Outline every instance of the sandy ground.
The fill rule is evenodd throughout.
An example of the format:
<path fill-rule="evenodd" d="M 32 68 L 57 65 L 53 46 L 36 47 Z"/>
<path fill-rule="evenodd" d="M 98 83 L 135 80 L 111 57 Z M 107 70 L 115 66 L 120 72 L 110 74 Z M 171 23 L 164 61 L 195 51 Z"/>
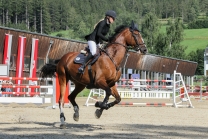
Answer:
<path fill-rule="evenodd" d="M 195 108 L 186 108 L 162 107 L 153 107 L 123 106 L 116 106 L 104 112 L 100 119 L 96 119 L 94 115 L 96 108 L 92 106 L 88 107 L 84 106 L 86 98 L 76 98 L 77 101 L 80 107 L 80 118 L 78 122 L 73 120 L 73 108 L 64 108 L 67 129 L 59 129 L 59 109 L 51 109 L 48 104 L 41 105 L 27 104 L 26 105 L 12 104 L 6 105 L 0 104 L 0 139 L 72 139 L 92 139 L 90 138 L 99 139 L 112 139 L 116 138 L 133 139 L 172 139 L 193 139 L 208 138 L 208 120 L 206 119 L 208 115 L 208 100 L 201 101 L 195 100 L 191 100 Z M 147 102 L 151 101 L 145 100 Z"/>

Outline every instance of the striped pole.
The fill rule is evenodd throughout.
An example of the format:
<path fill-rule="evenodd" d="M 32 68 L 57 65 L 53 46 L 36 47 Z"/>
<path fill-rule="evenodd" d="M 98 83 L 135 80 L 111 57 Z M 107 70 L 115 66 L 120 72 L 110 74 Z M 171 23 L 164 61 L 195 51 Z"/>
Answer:
<path fill-rule="evenodd" d="M 35 81 L 39 80 L 42 80 L 44 78 L 37 78 L 23 77 L 0 77 L 0 79 L 5 80 L 37 80 Z M 52 78 L 45 78 L 48 82 L 49 80 L 52 81 Z"/>
<path fill-rule="evenodd" d="M 128 81 L 141 82 L 173 82 L 173 80 L 157 80 L 143 79 L 127 79 L 123 78 L 119 80 L 122 81 Z"/>
<path fill-rule="evenodd" d="M 18 43 L 18 51 L 17 56 L 16 71 L 16 77 L 22 77 L 23 70 L 24 66 L 24 55 L 26 43 L 26 38 L 27 37 L 19 36 Z M 22 81 L 20 80 L 16 80 L 16 84 L 19 84 L 20 85 Z M 16 92 L 21 92 L 21 89 L 20 88 L 16 88 L 15 91 Z"/>
<path fill-rule="evenodd" d="M 29 77 L 34 78 L 36 77 L 37 61 L 38 51 L 38 41 L 40 40 L 33 38 L 32 39 L 32 45 L 31 56 L 30 69 L 30 73 Z M 37 85 L 37 82 L 32 80 L 31 81 L 30 79 L 29 84 Z M 29 89 L 29 92 L 34 92 L 34 89 Z"/>
<path fill-rule="evenodd" d="M 0 92 L 0 94 L 5 95 L 3 94 L 7 94 L 20 95 L 39 95 L 44 94 L 46 93 L 34 92 Z"/>
<path fill-rule="evenodd" d="M 122 102 L 118 103 L 118 105 L 127 106 L 139 105 L 144 106 L 151 106 L 156 107 L 169 106 L 173 106 L 173 104 L 171 103 L 141 103 L 127 102 Z"/>
<path fill-rule="evenodd" d="M 9 76 L 10 62 L 11 49 L 12 43 L 12 35 L 8 34 L 5 34 L 4 47 L 4 51 L 3 62 L 1 63 L 6 64 L 7 64 L 8 68 L 7 67 L 8 71 L 7 72 Z"/>
<path fill-rule="evenodd" d="M 0 88 L 34 88 L 32 89 L 37 88 L 53 88 L 53 86 L 39 86 L 38 84 L 38 86 L 24 85 L 16 85 L 18 86 L 14 85 L 0 85 Z"/>

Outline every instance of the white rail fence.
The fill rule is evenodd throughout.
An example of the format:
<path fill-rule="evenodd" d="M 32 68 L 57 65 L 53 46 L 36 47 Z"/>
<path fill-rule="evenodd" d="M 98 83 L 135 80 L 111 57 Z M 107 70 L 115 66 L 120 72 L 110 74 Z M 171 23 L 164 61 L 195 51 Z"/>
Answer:
<path fill-rule="evenodd" d="M 153 80 L 135 79 L 122 79 L 119 81 L 127 81 L 134 82 L 130 85 L 123 84 L 121 85 L 117 85 L 119 96 L 120 94 L 121 98 L 125 98 L 138 99 L 138 101 L 141 99 L 171 99 L 173 103 L 165 103 L 164 105 L 172 106 L 177 108 L 178 107 L 189 107 L 193 108 L 190 98 L 186 89 L 186 87 L 181 74 L 174 71 L 174 76 L 173 80 L 160 80 L 162 81 L 157 80 Z M 95 90 L 91 90 L 85 104 L 87 106 L 94 105 L 94 103 L 89 103 L 90 100 L 98 101 L 97 97 L 105 97 L 105 91 L 98 89 L 93 89 Z M 157 85 L 152 86 L 148 85 L 134 85 L 134 83 L 137 84 L 141 82 L 149 82 L 147 81 L 162 82 L 168 82 L 173 84 L 169 86 L 159 85 L 161 86 Z M 132 106 L 133 104 L 138 105 L 143 105 L 146 103 L 130 103 Z M 180 88 L 185 88 L 184 93 L 180 93 Z"/>

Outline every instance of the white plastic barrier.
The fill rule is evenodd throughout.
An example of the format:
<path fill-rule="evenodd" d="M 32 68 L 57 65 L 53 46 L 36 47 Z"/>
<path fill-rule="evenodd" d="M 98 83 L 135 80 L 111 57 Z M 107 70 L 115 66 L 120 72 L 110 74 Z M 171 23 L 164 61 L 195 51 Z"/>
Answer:
<path fill-rule="evenodd" d="M 52 100 L 51 100 L 56 92 L 56 90 L 54 90 L 55 82 L 56 82 L 55 78 L 47 78 L 47 81 L 53 81 L 53 85 L 48 86 L 42 85 L 43 86 L 39 85 L 4 85 L 0 84 L 0 88 L 42 88 L 53 89 L 53 93 L 52 95 L 47 92 L 0 92 L 0 95 L 3 97 L 0 97 L 0 103 L 5 104 L 14 103 L 23 104 L 30 103 L 37 104 L 52 103 Z M 0 77 L 0 80 L 35 80 L 41 80 L 41 78 L 37 78 L 17 77 Z M 20 95 L 24 95 L 24 97 L 19 97 Z M 9 96 L 11 97 L 4 97 L 5 95 Z M 33 97 L 27 97 L 29 96 L 35 96 Z M 47 98 L 46 96 L 47 94 Z"/>

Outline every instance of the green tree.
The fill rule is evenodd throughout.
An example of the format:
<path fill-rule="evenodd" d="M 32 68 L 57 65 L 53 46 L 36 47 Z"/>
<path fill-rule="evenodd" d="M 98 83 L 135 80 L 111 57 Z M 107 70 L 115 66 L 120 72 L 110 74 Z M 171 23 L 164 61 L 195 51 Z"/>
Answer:
<path fill-rule="evenodd" d="M 70 5 L 69 4 L 68 0 L 60 0 L 59 8 L 60 10 L 59 9 L 60 15 L 59 13 L 60 19 L 59 23 L 60 21 L 60 29 L 67 30 L 69 27 L 69 21 L 70 23 L 69 16 L 69 9 L 68 9 Z"/>
<path fill-rule="evenodd" d="M 168 49 L 167 40 L 166 42 L 167 38 L 166 40 L 167 36 L 163 33 L 159 33 L 157 37 L 157 41 L 155 43 L 155 48 L 154 46 L 155 51 L 154 49 L 155 54 L 160 55 L 167 56 Z"/>
<path fill-rule="evenodd" d="M 24 14 L 25 14 L 24 18 L 25 16 L 25 23 L 28 31 L 29 30 L 30 30 L 32 26 L 31 25 L 31 24 L 33 20 L 33 0 L 23 0 L 23 2 L 22 3 L 19 1 L 22 5 L 23 3 L 22 9 Z"/>
<path fill-rule="evenodd" d="M 104 13 L 108 10 L 111 9 L 116 11 L 118 16 L 115 23 L 112 25 L 111 32 L 117 26 L 121 24 L 128 24 L 133 20 L 140 24 L 149 17 L 149 22 L 153 20 L 149 26 L 157 26 L 157 18 L 169 18 L 173 20 L 180 17 L 185 24 L 191 21 L 196 20 L 199 13 L 208 13 L 208 0 L 168 0 L 126 0 L 88 0 L 90 1 L 82 0 L 61 0 L 57 1 L 53 0 L 0 0 L 0 24 L 4 26 L 13 27 L 24 28 L 25 25 L 26 29 L 30 31 L 42 32 L 46 33 L 47 32 L 70 29 L 76 32 L 76 27 L 77 29 L 82 20 L 86 27 L 92 30 L 94 25 L 102 18 L 104 17 Z M 152 38 L 148 42 L 152 48 L 157 39 L 158 35 L 156 35 L 154 31 L 151 35 L 151 33 L 155 29 L 147 31 L 150 36 L 146 38 L 148 39 Z M 150 19 L 151 12 L 155 19 Z M 80 36 L 84 36 L 81 33 Z M 153 33 L 156 36 L 152 36 Z"/>
<path fill-rule="evenodd" d="M 155 43 L 157 40 L 158 35 L 159 31 L 159 29 L 160 25 L 159 25 L 157 17 L 154 14 L 150 13 L 146 15 L 144 21 L 142 23 L 142 33 L 145 39 L 145 41 L 148 47 L 148 51 L 151 53 L 155 53 Z"/>
<path fill-rule="evenodd" d="M 167 32 L 167 42 L 169 46 L 169 48 L 167 52 L 167 56 L 173 57 L 175 58 L 179 58 L 181 59 L 185 58 L 186 54 L 185 56 L 185 49 L 187 48 L 181 45 L 180 44 L 180 43 L 183 39 L 183 25 L 178 17 L 176 20 L 175 18 L 175 22 L 170 24 L 170 26 L 166 28 Z"/>
<path fill-rule="evenodd" d="M 57 4 L 55 0 L 52 1 L 48 3 L 49 9 L 48 7 L 49 11 L 48 10 L 49 13 L 47 14 L 50 14 L 51 24 L 51 31 L 54 31 L 52 32 L 60 30 L 60 15 L 59 8 L 59 4 Z"/>
<path fill-rule="evenodd" d="M 11 3 L 12 5 L 10 6 L 14 8 L 11 9 L 13 9 L 12 14 L 13 12 L 12 17 L 13 23 L 17 25 L 18 21 L 18 17 L 21 13 L 22 12 L 23 14 L 23 6 L 22 5 L 23 1 L 21 0 L 12 0 Z"/>
<path fill-rule="evenodd" d="M 51 19 L 49 11 L 49 9 L 46 5 L 50 4 L 46 1 L 42 1 L 41 10 L 40 15 L 41 13 L 42 20 L 40 20 L 40 23 L 42 21 L 42 29 L 41 33 L 50 34 L 51 32 L 51 27 L 52 23 L 51 25 Z"/>
<path fill-rule="evenodd" d="M 78 37 L 78 34 L 81 34 L 84 35 L 79 37 L 83 37 L 82 40 L 84 40 L 84 37 L 87 33 L 88 32 L 89 32 L 87 28 L 86 27 L 85 23 L 82 21 L 81 21 L 77 29 L 75 30 L 77 30 L 76 33 Z"/>
<path fill-rule="evenodd" d="M 13 10 L 12 3 L 12 1 L 10 0 L 2 0 L 3 6 L 3 26 L 5 23 L 6 27 L 7 25 L 8 27 L 11 22 L 12 10 Z"/>
<path fill-rule="evenodd" d="M 195 51 L 193 51 L 188 54 L 188 56 L 187 56 L 190 61 L 194 61 L 198 63 L 197 70 L 196 68 L 196 73 L 194 74 L 199 75 L 204 75 L 204 49 L 198 49 Z"/>

